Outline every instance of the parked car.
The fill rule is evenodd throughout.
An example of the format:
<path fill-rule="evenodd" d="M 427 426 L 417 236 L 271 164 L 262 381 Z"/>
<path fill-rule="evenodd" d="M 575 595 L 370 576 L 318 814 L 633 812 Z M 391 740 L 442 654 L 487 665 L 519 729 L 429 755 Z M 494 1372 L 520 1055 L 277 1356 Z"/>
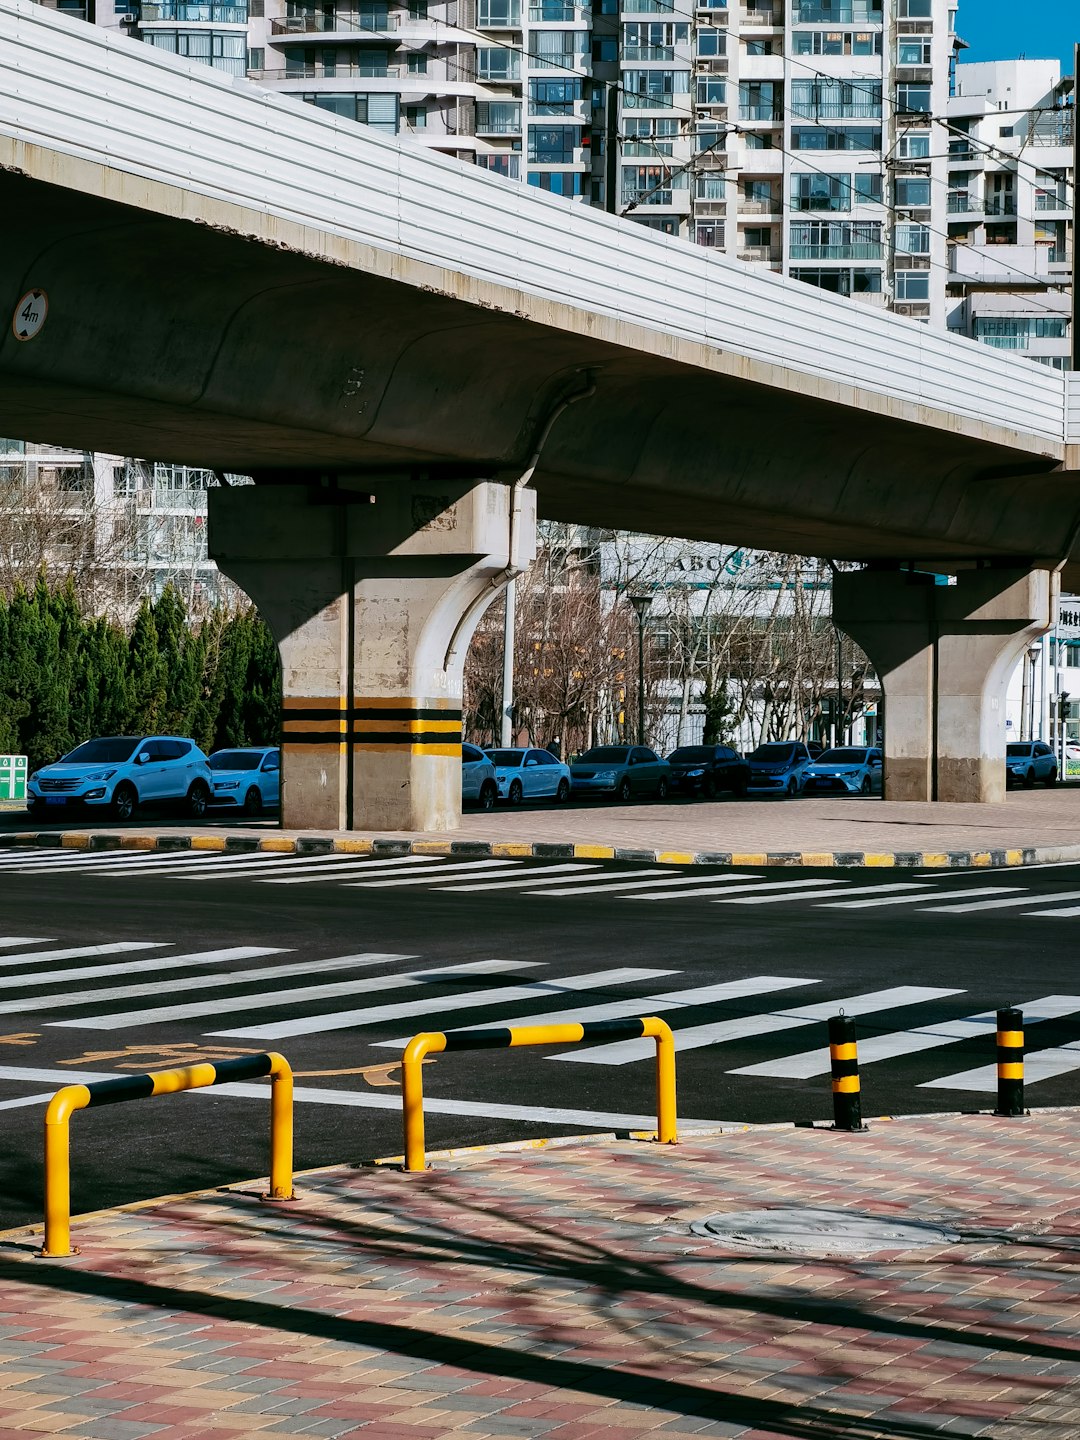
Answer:
<path fill-rule="evenodd" d="M 115 819 L 130 820 L 139 804 L 183 803 L 192 817 L 203 817 L 211 800 L 212 775 L 205 754 L 188 738 L 170 736 L 114 737 L 90 739 L 53 764 L 44 766 L 29 777 L 27 788 L 27 808 L 33 815 L 46 811 L 59 813 L 84 806 L 108 811 Z"/>
<path fill-rule="evenodd" d="M 494 808 L 498 795 L 495 768 L 491 761 L 480 748 L 467 743 L 462 745 L 462 802 L 478 805 L 483 811 L 490 811 Z"/>
<path fill-rule="evenodd" d="M 728 791 L 738 796 L 746 795 L 749 779 L 749 765 L 745 759 L 727 745 L 680 746 L 667 757 L 671 787 L 685 794 L 699 794 L 710 800 L 720 791 Z"/>
<path fill-rule="evenodd" d="M 780 794 L 790 797 L 797 795 L 802 790 L 805 774 L 811 763 L 809 751 L 803 742 L 769 742 L 758 747 L 747 757 L 750 773 L 749 792 Z"/>
<path fill-rule="evenodd" d="M 817 760 L 824 752 L 825 748 L 821 742 L 810 740 L 805 743 L 812 760 Z"/>
<path fill-rule="evenodd" d="M 883 759 L 881 750 L 873 747 L 850 746 L 830 749 L 814 760 L 805 773 L 804 793 L 852 793 L 864 795 L 881 792 L 883 787 Z"/>
<path fill-rule="evenodd" d="M 1055 784 L 1058 774 L 1057 760 L 1051 747 L 1043 741 L 1009 742 L 1006 747 L 1006 783 L 1019 783 L 1031 788 L 1038 781 L 1048 786 Z"/>
<path fill-rule="evenodd" d="M 212 799 L 215 804 L 239 807 L 249 816 L 257 816 L 265 809 L 274 809 L 280 806 L 280 749 L 274 747 L 246 747 L 216 751 L 209 757 L 208 764 L 213 775 Z"/>
<path fill-rule="evenodd" d="M 569 798 L 571 790 L 570 768 L 545 749 L 526 748 L 489 748 L 485 753 L 494 766 L 499 798 L 513 805 L 521 804 L 524 799 L 548 798 L 561 803 Z"/>
<path fill-rule="evenodd" d="M 584 753 L 569 768 L 574 793 L 610 795 L 626 803 L 634 795 L 649 793 L 664 800 L 670 787 L 670 766 L 649 747 L 620 745 L 596 747 Z"/>

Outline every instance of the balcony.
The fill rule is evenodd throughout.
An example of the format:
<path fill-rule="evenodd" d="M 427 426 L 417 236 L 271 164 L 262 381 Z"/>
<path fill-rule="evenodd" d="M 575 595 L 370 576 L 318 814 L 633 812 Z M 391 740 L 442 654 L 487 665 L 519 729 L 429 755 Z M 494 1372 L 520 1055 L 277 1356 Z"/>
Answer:
<path fill-rule="evenodd" d="M 976 196 L 966 193 L 952 193 L 947 197 L 947 214 L 961 214 L 982 213 L 982 201 Z"/>
<path fill-rule="evenodd" d="M 354 62 L 319 62 L 287 65 L 284 70 L 268 73 L 263 77 L 291 81 L 319 79 L 371 79 L 375 80 L 400 79 L 406 72 L 402 65 L 389 65 L 375 67 Z M 428 77 L 416 76 L 419 82 Z"/>
<path fill-rule="evenodd" d="M 777 27 L 782 23 L 774 12 L 770 10 L 746 10 L 742 18 L 744 26 Z"/>
<path fill-rule="evenodd" d="M 1015 217 L 1017 213 L 1016 200 L 1014 196 L 990 196 L 985 199 L 985 214 L 989 217 Z"/>
<path fill-rule="evenodd" d="M 828 3 L 824 0 L 801 0 L 798 9 L 798 23 L 822 23 L 845 24 L 849 23 L 881 25 L 883 12 L 880 4 L 876 6 L 854 0 L 850 3 Z"/>
<path fill-rule="evenodd" d="M 782 259 L 782 251 L 780 247 L 772 246 L 743 246 L 737 252 L 739 260 L 760 263 L 779 264 Z"/>
<path fill-rule="evenodd" d="M 591 12 L 591 6 L 584 4 L 575 4 L 570 0 L 542 0 L 536 4 L 530 4 L 528 8 L 528 16 L 530 23 L 559 23 L 588 22 Z"/>
<path fill-rule="evenodd" d="M 321 33 L 384 33 L 397 28 L 400 22 L 400 15 L 387 12 L 361 14 L 354 12 L 314 13 L 271 20 L 270 26 L 271 35 L 285 37 Z"/>
<path fill-rule="evenodd" d="M 201 3 L 197 0 L 161 0 L 157 3 L 150 3 L 131 7 L 138 10 L 141 24 L 164 22 L 181 23 L 206 23 L 246 25 L 249 17 L 247 4 L 211 3 Z"/>
<path fill-rule="evenodd" d="M 843 260 L 883 260 L 883 246 L 881 242 L 863 241 L 832 244 L 792 244 L 790 248 L 790 257 L 793 261 L 798 260 L 836 261 Z"/>
<path fill-rule="evenodd" d="M 741 119 L 751 121 L 763 121 L 773 124 L 782 124 L 783 116 L 782 109 L 776 105 L 761 104 L 761 105 L 750 104 L 742 107 L 741 112 Z"/>
<path fill-rule="evenodd" d="M 1035 206 L 1036 212 L 1044 212 L 1059 211 L 1068 212 L 1070 205 L 1066 196 L 1063 192 L 1058 194 L 1048 193 L 1037 193 Z"/>

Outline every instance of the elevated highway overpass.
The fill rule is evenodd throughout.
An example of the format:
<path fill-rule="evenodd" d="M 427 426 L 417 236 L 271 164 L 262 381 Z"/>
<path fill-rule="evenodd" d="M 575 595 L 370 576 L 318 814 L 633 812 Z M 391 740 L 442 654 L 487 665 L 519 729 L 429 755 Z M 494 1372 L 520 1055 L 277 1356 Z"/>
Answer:
<path fill-rule="evenodd" d="M 1050 623 L 1059 567 L 1071 556 L 1080 523 L 1080 396 L 1061 375 L 559 200 L 18 0 L 0 0 L 0 275 L 11 320 L 0 339 L 0 433 L 255 475 L 256 488 L 213 492 L 209 536 L 214 557 L 257 601 L 281 644 L 285 685 L 285 819 L 288 824 L 430 829 L 455 824 L 463 653 L 482 610 L 532 554 L 535 515 L 867 562 L 872 568 L 839 578 L 836 618 L 870 653 L 887 695 L 887 793 L 898 798 L 995 798 L 1004 784 L 1001 688 L 1015 655 Z M 26 295 L 48 302 L 40 324 L 19 321 Z M 929 584 L 931 569 L 955 574 L 955 585 Z"/>

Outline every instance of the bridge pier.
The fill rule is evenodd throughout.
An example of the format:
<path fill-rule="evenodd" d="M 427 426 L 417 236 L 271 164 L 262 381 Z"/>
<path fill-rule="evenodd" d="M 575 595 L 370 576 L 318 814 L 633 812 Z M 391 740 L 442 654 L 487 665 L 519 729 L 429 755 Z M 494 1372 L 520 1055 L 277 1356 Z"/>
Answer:
<path fill-rule="evenodd" d="M 898 569 L 840 573 L 834 577 L 833 606 L 834 622 L 864 649 L 879 676 L 885 699 L 885 799 L 999 803 L 1005 797 L 1005 701 L 1009 678 L 1026 645 L 1051 628 L 1056 610 L 1058 578 L 1054 572 L 1015 566 L 959 570 L 955 585 L 937 584 L 935 575 Z"/>
<path fill-rule="evenodd" d="M 282 822 L 287 828 L 442 831 L 458 827 L 461 810 L 461 715 L 464 656 L 476 624 L 513 569 L 531 562 L 535 547 L 535 495 L 496 482 L 432 477 L 325 479 L 317 484 L 276 483 L 210 491 L 209 549 L 220 568 L 250 595 L 278 642 L 283 671 Z"/>

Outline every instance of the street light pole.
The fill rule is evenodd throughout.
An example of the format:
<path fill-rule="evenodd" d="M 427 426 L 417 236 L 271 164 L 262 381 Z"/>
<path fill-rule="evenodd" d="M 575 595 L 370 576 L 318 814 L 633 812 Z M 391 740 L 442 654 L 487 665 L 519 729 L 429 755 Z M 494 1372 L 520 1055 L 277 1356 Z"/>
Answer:
<path fill-rule="evenodd" d="M 636 614 L 638 622 L 638 723 L 637 741 L 642 747 L 645 743 L 645 686 L 644 663 L 644 638 L 646 617 L 652 603 L 652 597 L 648 595 L 638 594 L 629 597 Z"/>

